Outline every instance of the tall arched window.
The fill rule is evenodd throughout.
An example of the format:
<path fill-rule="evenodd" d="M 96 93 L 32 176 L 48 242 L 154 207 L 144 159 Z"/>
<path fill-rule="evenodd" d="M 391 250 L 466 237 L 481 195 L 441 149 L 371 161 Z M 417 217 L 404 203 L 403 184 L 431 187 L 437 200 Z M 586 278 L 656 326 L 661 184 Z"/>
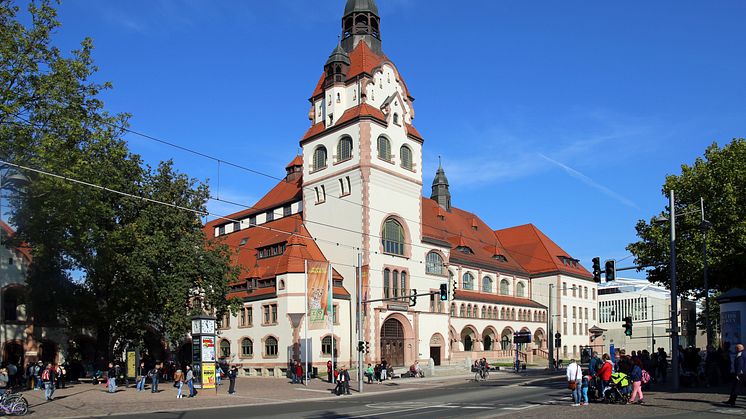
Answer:
<path fill-rule="evenodd" d="M 463 283 L 462 288 L 465 290 L 473 290 L 474 286 L 473 282 L 474 280 L 473 276 L 468 272 L 463 275 Z"/>
<path fill-rule="evenodd" d="M 332 353 L 332 349 L 334 346 L 334 352 L 336 356 L 338 352 L 336 347 L 337 345 L 337 339 L 335 338 L 334 337 L 333 341 L 331 336 L 325 336 L 322 340 L 321 349 L 322 347 L 322 354 L 325 355 L 331 355 Z"/>
<path fill-rule="evenodd" d="M 413 162 L 412 153 L 411 149 L 407 146 L 401 146 L 400 151 L 401 167 L 405 168 L 412 171 L 413 166 Z"/>
<path fill-rule="evenodd" d="M 226 358 L 230 357 L 230 342 L 227 340 L 223 339 L 220 343 L 220 358 Z"/>
<path fill-rule="evenodd" d="M 390 298 L 390 271 L 389 269 L 385 269 L 383 273 L 383 288 L 384 298 Z"/>
<path fill-rule="evenodd" d="M 390 218 L 385 221 L 382 234 L 382 244 L 384 253 L 399 255 L 404 255 L 405 246 L 404 245 L 405 239 L 404 230 L 401 224 L 393 218 Z"/>
<path fill-rule="evenodd" d="M 352 156 L 352 140 L 349 136 L 345 136 L 340 139 L 338 144 L 337 155 L 337 161 L 344 161 L 350 159 Z"/>
<path fill-rule="evenodd" d="M 399 272 L 395 270 L 394 270 L 392 275 L 393 279 L 392 284 L 392 293 L 394 298 L 397 298 L 399 295 Z"/>
<path fill-rule="evenodd" d="M 244 338 L 241 342 L 241 356 L 244 357 L 249 357 L 253 356 L 253 342 L 252 340 L 248 338 Z"/>
<path fill-rule="evenodd" d="M 401 272 L 400 281 L 400 287 L 401 291 L 400 296 L 404 297 L 408 295 L 407 290 L 407 273 L 403 271 Z"/>
<path fill-rule="evenodd" d="M 460 317 L 466 317 L 466 306 L 463 304 L 461 304 L 460 309 Z"/>
<path fill-rule="evenodd" d="M 428 252 L 426 259 L 426 273 L 431 274 L 440 275 L 444 274 L 445 267 L 443 259 L 439 253 L 435 252 Z"/>
<path fill-rule="evenodd" d="M 501 313 L 500 318 L 503 320 L 507 319 L 506 318 L 506 309 L 504 307 L 501 309 Z"/>
<path fill-rule="evenodd" d="M 453 317 L 457 316 L 456 315 L 456 307 L 455 303 L 452 303 L 450 307 L 450 315 Z"/>
<path fill-rule="evenodd" d="M 502 279 L 500 282 L 500 294 L 503 295 L 508 295 L 509 293 L 509 283 L 506 279 Z"/>
<path fill-rule="evenodd" d="M 378 157 L 386 161 L 391 161 L 391 149 L 390 142 L 387 138 L 383 136 L 379 136 L 377 141 L 378 151 Z"/>
<path fill-rule="evenodd" d="M 269 357 L 276 357 L 278 354 L 278 342 L 276 338 L 271 336 L 265 340 L 265 355 Z"/>
<path fill-rule="evenodd" d="M 483 279 L 482 284 L 482 291 L 491 293 L 492 291 L 492 279 L 489 277 L 485 276 Z"/>
<path fill-rule="evenodd" d="M 518 282 L 516 288 L 516 296 L 519 297 L 525 297 L 525 284 L 522 282 Z"/>
<path fill-rule="evenodd" d="M 486 306 L 482 306 L 481 313 L 481 318 L 485 319 L 488 318 L 486 310 Z"/>
<path fill-rule="evenodd" d="M 313 159 L 313 170 L 319 170 L 325 168 L 327 165 L 327 149 L 323 146 L 319 146 L 314 150 Z"/>

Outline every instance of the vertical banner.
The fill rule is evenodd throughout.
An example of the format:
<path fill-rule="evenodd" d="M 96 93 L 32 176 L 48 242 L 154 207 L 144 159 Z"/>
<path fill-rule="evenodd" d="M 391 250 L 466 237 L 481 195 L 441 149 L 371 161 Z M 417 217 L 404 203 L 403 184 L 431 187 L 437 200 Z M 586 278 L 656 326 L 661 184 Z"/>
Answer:
<path fill-rule="evenodd" d="M 361 268 L 362 283 L 361 285 L 362 295 L 363 301 L 367 301 L 370 297 L 369 288 L 369 268 L 367 264 Z M 368 304 L 363 302 L 362 309 L 363 313 L 361 314 L 365 317 L 367 317 L 368 309 Z"/>
<path fill-rule="evenodd" d="M 127 378 L 135 379 L 138 373 L 137 370 L 137 353 L 134 351 L 126 351 L 126 370 Z"/>
<path fill-rule="evenodd" d="M 325 329 L 328 327 L 329 316 L 328 295 L 329 264 L 325 262 L 307 261 L 306 273 L 307 279 L 307 291 L 306 289 L 307 302 L 308 329 L 312 330 Z"/>
<path fill-rule="evenodd" d="M 202 371 L 202 389 L 209 389 L 216 388 L 216 367 L 214 362 L 212 363 L 207 363 L 203 364 Z"/>

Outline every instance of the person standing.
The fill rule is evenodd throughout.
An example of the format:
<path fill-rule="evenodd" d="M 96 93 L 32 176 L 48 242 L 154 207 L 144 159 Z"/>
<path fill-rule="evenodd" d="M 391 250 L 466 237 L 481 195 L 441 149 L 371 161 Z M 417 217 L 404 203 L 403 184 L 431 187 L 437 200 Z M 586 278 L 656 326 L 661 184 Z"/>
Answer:
<path fill-rule="evenodd" d="M 17 380 L 18 368 L 13 362 L 10 362 L 7 367 L 9 380 L 8 383 L 9 383 L 9 387 L 13 387 L 17 384 Z"/>
<path fill-rule="evenodd" d="M 194 383 L 193 384 L 194 378 L 194 372 L 191 367 L 192 366 L 187 365 L 186 367 L 187 371 L 185 376 L 187 384 L 189 388 L 189 396 L 187 397 L 191 398 L 195 396 Z"/>
<path fill-rule="evenodd" d="M 735 403 L 740 392 L 743 391 L 744 385 L 744 380 L 746 380 L 746 358 L 743 353 L 744 349 L 744 344 L 736 344 L 736 356 L 734 362 L 734 375 L 730 398 L 725 403 L 731 406 L 735 406 Z"/>
<path fill-rule="evenodd" d="M 367 368 L 365 372 L 365 376 L 367 377 L 367 382 L 368 384 L 372 384 L 373 382 L 374 373 L 374 369 L 370 363 L 369 363 Z"/>
<path fill-rule="evenodd" d="M 632 366 L 632 370 L 630 376 L 632 383 L 633 388 L 631 396 L 627 404 L 631 404 L 635 403 L 636 396 L 638 399 L 636 403 L 639 404 L 643 404 L 643 400 L 644 396 L 642 390 L 642 369 L 639 364 L 640 363 L 636 363 Z"/>
<path fill-rule="evenodd" d="M 108 392 L 111 393 L 116 393 L 117 388 L 116 381 L 116 370 L 113 363 L 110 362 L 108 365 L 107 380 L 108 388 Z"/>
<path fill-rule="evenodd" d="M 237 367 L 234 365 L 230 367 L 230 368 L 227 375 L 229 380 L 229 387 L 228 394 L 232 395 L 235 394 L 235 384 L 237 376 L 237 371 L 238 371 Z"/>
<path fill-rule="evenodd" d="M 332 361 L 330 360 L 326 363 L 327 367 L 328 382 L 331 383 L 333 382 L 333 370 Z"/>
<path fill-rule="evenodd" d="M 145 365 L 145 361 L 140 363 L 139 372 L 139 379 L 136 387 L 137 392 L 144 391 L 145 387 L 145 384 L 147 376 L 147 370 Z"/>
<path fill-rule="evenodd" d="M 567 379 L 568 383 L 568 387 L 572 392 L 573 402 L 573 406 L 580 406 L 581 399 L 582 383 L 582 371 L 581 367 L 577 364 L 575 359 L 571 359 L 566 371 Z"/>
<path fill-rule="evenodd" d="M 50 362 L 42 372 L 40 378 L 44 386 L 45 392 L 45 400 L 49 401 L 53 401 L 53 394 L 55 390 L 55 383 L 56 379 L 55 374 L 55 369 Z"/>
<path fill-rule="evenodd" d="M 348 369 L 345 367 L 343 367 L 342 375 L 344 378 L 344 389 L 346 393 L 346 395 L 351 395 L 350 390 L 350 377 Z"/>
<path fill-rule="evenodd" d="M 184 374 L 182 370 L 181 369 L 177 369 L 174 374 L 174 381 L 175 385 L 177 388 L 177 399 L 179 399 L 183 397 L 182 395 L 182 391 L 184 382 Z"/>
<path fill-rule="evenodd" d="M 151 393 L 157 393 L 158 391 L 159 377 L 159 372 L 160 372 L 157 364 L 155 364 L 148 374 L 150 376 L 151 380 Z"/>
<path fill-rule="evenodd" d="M 613 364 L 611 363 L 610 356 L 605 353 L 602 357 L 603 363 L 595 375 L 601 380 L 600 393 L 600 398 L 603 398 L 605 393 L 606 388 L 609 386 L 609 381 L 611 380 L 611 376 L 613 372 Z"/>
<path fill-rule="evenodd" d="M 388 365 L 386 360 L 384 359 L 382 359 L 381 366 L 381 381 L 386 381 L 387 377 L 387 373 L 388 371 L 387 369 Z"/>

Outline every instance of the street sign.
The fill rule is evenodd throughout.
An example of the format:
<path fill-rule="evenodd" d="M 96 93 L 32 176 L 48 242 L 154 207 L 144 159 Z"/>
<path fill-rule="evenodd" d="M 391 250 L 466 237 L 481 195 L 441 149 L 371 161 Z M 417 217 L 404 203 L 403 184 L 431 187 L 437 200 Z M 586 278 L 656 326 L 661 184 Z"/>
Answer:
<path fill-rule="evenodd" d="M 529 332 L 516 332 L 518 333 L 514 333 L 514 343 L 518 344 L 531 343 L 531 333 Z"/>

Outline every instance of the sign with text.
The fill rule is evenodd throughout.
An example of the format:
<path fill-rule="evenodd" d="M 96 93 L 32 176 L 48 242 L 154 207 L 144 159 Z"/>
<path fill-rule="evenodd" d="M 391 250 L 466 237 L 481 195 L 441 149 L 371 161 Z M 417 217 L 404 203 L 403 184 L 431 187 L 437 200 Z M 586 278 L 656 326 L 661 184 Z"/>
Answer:
<path fill-rule="evenodd" d="M 202 371 L 202 389 L 209 389 L 216 388 L 216 368 L 214 363 L 210 363 L 208 364 L 203 364 Z"/>
<path fill-rule="evenodd" d="M 215 340 L 216 340 L 214 336 L 201 336 L 201 362 L 216 362 L 216 349 Z"/>
<path fill-rule="evenodd" d="M 127 378 L 136 378 L 137 374 L 136 365 L 137 367 L 137 353 L 134 351 L 127 351 L 126 356 L 126 370 Z"/>
<path fill-rule="evenodd" d="M 331 311 L 329 307 L 329 295 L 328 295 L 330 275 L 329 274 L 329 262 L 323 262 L 307 261 L 307 297 L 308 305 L 307 309 L 308 317 L 308 326 L 309 330 L 325 329 L 329 327 Z"/>

